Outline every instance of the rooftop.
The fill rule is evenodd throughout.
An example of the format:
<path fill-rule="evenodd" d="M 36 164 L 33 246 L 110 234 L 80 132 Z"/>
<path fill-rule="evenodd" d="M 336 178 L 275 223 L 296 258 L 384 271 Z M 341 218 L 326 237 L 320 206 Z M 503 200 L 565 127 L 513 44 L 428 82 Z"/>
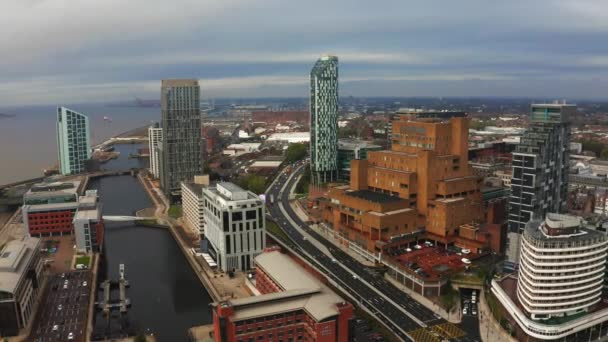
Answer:
<path fill-rule="evenodd" d="M 311 275 L 292 259 L 278 251 L 273 251 L 260 254 L 255 260 L 258 268 L 262 270 L 285 291 L 228 301 L 229 304 L 236 307 L 234 319 L 240 320 L 258 317 L 277 313 L 304 310 L 316 320 L 320 321 L 339 314 L 337 306 L 345 301 Z"/>
<path fill-rule="evenodd" d="M 368 190 L 357 190 L 344 193 L 349 196 L 358 198 L 377 203 L 386 203 L 400 201 L 404 200 L 398 197 L 385 194 Z"/>
<path fill-rule="evenodd" d="M 30 237 L 25 237 L 19 240 L 15 240 L 8 242 L 0 252 L 0 292 L 14 293 L 21 279 L 26 273 L 29 262 L 37 250 L 41 239 Z"/>

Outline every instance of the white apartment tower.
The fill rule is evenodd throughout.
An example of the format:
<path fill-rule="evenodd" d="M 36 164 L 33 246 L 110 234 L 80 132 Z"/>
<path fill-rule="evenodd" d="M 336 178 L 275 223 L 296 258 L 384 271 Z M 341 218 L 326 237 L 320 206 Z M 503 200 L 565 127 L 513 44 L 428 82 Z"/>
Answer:
<path fill-rule="evenodd" d="M 159 152 L 158 149 L 159 146 L 162 142 L 162 128 L 160 128 L 159 124 L 155 123 L 154 125 L 149 127 L 148 131 L 149 143 L 150 167 L 150 171 L 155 178 L 160 178 Z"/>
<path fill-rule="evenodd" d="M 208 252 L 216 261 L 219 267 L 224 271 L 252 269 L 254 265 L 254 258 L 265 249 L 265 208 L 259 197 L 250 191 L 246 191 L 232 183 L 219 183 L 214 187 L 208 187 L 203 189 L 204 202 L 205 238 L 208 242 Z"/>

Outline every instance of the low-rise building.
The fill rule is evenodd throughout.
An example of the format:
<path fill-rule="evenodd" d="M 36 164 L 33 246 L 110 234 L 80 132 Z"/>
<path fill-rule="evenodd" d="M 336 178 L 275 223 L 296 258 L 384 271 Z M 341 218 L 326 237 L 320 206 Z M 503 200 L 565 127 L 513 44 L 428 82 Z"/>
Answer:
<path fill-rule="evenodd" d="M 247 191 L 232 183 L 219 183 L 215 186 L 203 188 L 204 205 L 204 218 L 205 222 L 204 237 L 208 251 L 203 251 L 209 253 L 223 271 L 252 269 L 254 265 L 254 258 L 265 249 L 265 208 L 260 198 L 252 192 Z"/>
<path fill-rule="evenodd" d="M 46 182 L 35 184 L 31 188 L 24 196 L 24 204 L 22 208 L 22 215 L 24 224 L 31 236 L 47 236 L 71 234 L 73 227 L 73 219 L 78 207 L 78 188 L 81 181 L 71 181 L 69 182 Z"/>
<path fill-rule="evenodd" d="M 77 251 L 87 253 L 101 252 L 103 248 L 104 232 L 104 222 L 102 216 L 102 212 L 101 205 L 98 201 L 97 190 L 87 190 L 84 196 L 79 197 L 78 208 L 73 220 L 75 238 Z"/>
<path fill-rule="evenodd" d="M 353 306 L 337 295 L 292 259 L 278 251 L 270 251 L 257 256 L 255 260 L 256 266 L 255 288 L 261 295 L 223 301 L 213 304 L 213 316 L 215 341 L 294 341 L 345 342 L 349 341 L 349 322 L 353 314 Z"/>
<path fill-rule="evenodd" d="M 19 334 L 19 330 L 25 328 L 32 318 L 34 306 L 37 300 L 43 281 L 43 261 L 40 256 L 40 238 L 25 237 L 19 240 L 13 240 L 7 243 L 0 251 L 0 336 L 13 336 Z"/>

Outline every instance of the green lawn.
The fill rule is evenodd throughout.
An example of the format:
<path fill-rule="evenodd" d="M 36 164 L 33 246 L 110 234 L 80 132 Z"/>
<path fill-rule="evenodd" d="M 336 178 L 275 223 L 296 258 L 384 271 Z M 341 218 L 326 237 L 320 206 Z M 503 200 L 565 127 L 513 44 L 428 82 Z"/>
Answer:
<path fill-rule="evenodd" d="M 288 236 L 275 222 L 267 220 L 266 223 L 266 230 L 270 232 L 279 238 L 283 239 L 286 241 L 290 241 L 290 239 Z"/>
<path fill-rule="evenodd" d="M 181 206 L 177 205 L 171 205 L 168 211 L 169 216 L 173 218 L 178 218 L 182 216 L 182 210 Z"/>
<path fill-rule="evenodd" d="M 80 256 L 76 258 L 76 265 L 81 264 L 82 264 L 88 267 L 90 266 L 90 256 Z"/>

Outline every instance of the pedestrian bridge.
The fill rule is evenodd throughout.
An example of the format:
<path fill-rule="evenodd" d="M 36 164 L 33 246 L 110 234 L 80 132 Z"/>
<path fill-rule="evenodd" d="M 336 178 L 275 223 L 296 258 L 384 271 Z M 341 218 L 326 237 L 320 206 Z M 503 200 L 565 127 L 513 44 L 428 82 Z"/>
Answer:
<path fill-rule="evenodd" d="M 152 217 L 147 217 L 127 216 L 120 216 L 104 215 L 103 217 L 104 221 L 115 222 L 137 221 L 142 220 L 153 220 L 156 218 Z"/>

